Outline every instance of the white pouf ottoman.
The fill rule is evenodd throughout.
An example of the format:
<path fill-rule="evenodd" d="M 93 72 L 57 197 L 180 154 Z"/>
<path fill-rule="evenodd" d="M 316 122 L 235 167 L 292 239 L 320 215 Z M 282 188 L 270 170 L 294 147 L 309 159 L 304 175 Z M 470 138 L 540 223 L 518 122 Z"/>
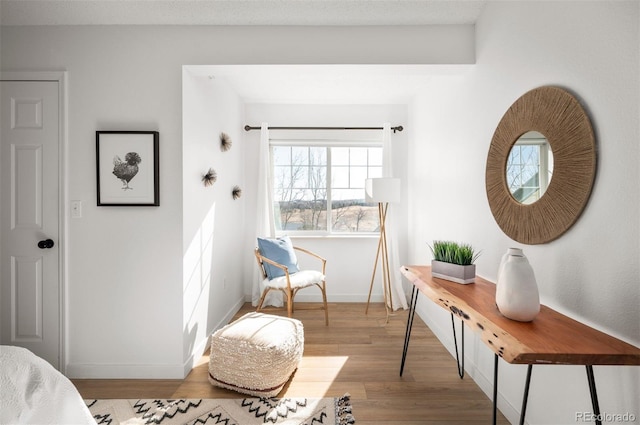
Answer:
<path fill-rule="evenodd" d="M 209 366 L 209 382 L 214 385 L 258 397 L 275 397 L 281 390 L 297 367 L 302 357 L 304 346 L 304 332 L 302 323 L 295 319 L 253 312 L 245 315 L 215 332 L 212 336 Z"/>

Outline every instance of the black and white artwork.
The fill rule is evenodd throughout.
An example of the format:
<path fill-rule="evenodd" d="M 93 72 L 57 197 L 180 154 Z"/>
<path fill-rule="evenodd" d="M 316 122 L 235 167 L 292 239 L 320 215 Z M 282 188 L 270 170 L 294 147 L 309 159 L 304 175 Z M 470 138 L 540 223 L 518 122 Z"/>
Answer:
<path fill-rule="evenodd" d="M 129 182 L 136 176 L 139 170 L 138 164 L 141 162 L 141 156 L 136 152 L 130 152 L 125 155 L 125 162 L 116 154 L 114 158 L 114 165 L 113 174 L 122 181 L 123 185 L 122 190 L 133 190 L 133 187 L 129 187 Z"/>
<path fill-rule="evenodd" d="M 158 155 L 159 133 L 155 131 L 96 131 L 97 184 L 97 206 L 159 206 L 159 160 Z"/>

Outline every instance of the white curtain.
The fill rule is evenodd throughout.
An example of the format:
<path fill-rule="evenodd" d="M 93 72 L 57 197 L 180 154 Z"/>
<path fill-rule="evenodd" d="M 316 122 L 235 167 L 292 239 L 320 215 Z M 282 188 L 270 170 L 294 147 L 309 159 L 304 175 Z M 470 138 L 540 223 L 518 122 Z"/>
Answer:
<path fill-rule="evenodd" d="M 399 261 L 397 224 L 400 216 L 398 213 L 399 205 L 395 204 L 390 204 L 388 210 L 385 224 L 387 235 L 387 244 L 389 255 L 389 267 L 390 271 L 392 296 L 386 298 L 392 298 L 391 310 L 396 310 L 400 308 L 407 309 L 408 307 L 406 296 L 403 289 L 401 274 L 399 268 L 401 265 Z M 394 177 L 392 167 L 392 154 L 391 131 L 390 123 L 383 123 L 383 173 L 382 177 Z"/>
<path fill-rule="evenodd" d="M 269 237 L 275 237 L 275 228 L 273 212 L 273 199 L 270 157 L 269 132 L 267 123 L 261 123 L 261 135 L 259 149 L 259 156 L 257 190 L 257 208 L 256 237 L 266 238 Z M 257 306 L 261 297 L 262 289 L 262 275 L 257 265 L 254 267 L 252 299 L 252 305 Z M 271 305 L 279 307 L 283 305 L 283 299 L 281 291 L 271 291 L 265 300 L 264 305 Z M 255 243 L 257 247 L 257 238 Z"/>

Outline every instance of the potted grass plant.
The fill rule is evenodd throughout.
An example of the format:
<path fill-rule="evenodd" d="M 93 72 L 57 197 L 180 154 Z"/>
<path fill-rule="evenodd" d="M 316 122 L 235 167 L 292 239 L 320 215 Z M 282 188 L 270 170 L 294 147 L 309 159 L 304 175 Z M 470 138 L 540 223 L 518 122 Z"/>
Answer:
<path fill-rule="evenodd" d="M 430 248 L 433 255 L 432 266 L 432 276 L 452 281 L 463 284 L 473 283 L 475 280 L 475 261 L 479 255 L 471 245 L 467 244 L 461 244 L 450 241 L 444 241 L 436 240 Z"/>

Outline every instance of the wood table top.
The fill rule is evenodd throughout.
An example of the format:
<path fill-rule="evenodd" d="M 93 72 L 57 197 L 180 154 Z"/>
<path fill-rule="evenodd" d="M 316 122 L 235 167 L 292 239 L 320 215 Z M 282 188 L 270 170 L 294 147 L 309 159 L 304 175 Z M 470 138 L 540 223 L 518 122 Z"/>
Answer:
<path fill-rule="evenodd" d="M 459 317 L 475 332 L 479 333 L 486 345 L 507 362 L 519 364 L 630 365 L 640 365 L 640 349 L 634 346 L 568 317 L 546 306 L 541 305 L 540 312 L 532 322 L 519 322 L 504 317 L 499 311 L 495 302 L 495 284 L 477 276 L 474 284 L 460 284 L 431 276 L 431 266 L 401 266 L 402 274 L 425 295 L 436 303 Z"/>

